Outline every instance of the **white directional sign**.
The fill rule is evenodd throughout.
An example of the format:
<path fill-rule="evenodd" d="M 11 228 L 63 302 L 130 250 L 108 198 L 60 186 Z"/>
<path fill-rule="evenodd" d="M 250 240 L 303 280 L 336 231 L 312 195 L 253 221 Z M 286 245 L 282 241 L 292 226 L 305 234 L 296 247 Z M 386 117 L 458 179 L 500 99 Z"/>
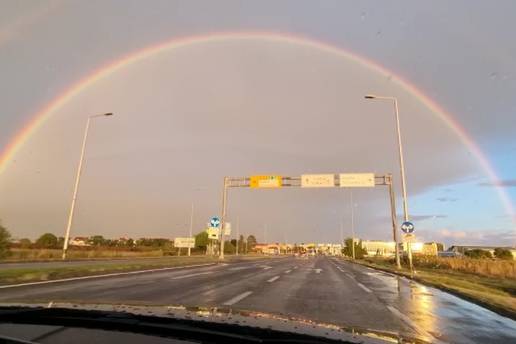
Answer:
<path fill-rule="evenodd" d="M 231 223 L 227 222 L 225 222 L 224 225 L 224 235 L 231 235 Z"/>
<path fill-rule="evenodd" d="M 375 177 L 374 173 L 347 173 L 345 174 L 340 174 L 339 177 L 340 183 L 340 187 L 375 187 Z"/>
<path fill-rule="evenodd" d="M 218 240 L 219 238 L 219 228 L 217 227 L 209 227 L 207 230 L 209 240 L 210 239 Z"/>
<path fill-rule="evenodd" d="M 303 174 L 301 177 L 301 187 L 334 187 L 335 185 L 335 178 L 334 174 Z"/>
<path fill-rule="evenodd" d="M 174 246 L 178 248 L 194 248 L 195 246 L 195 238 L 193 237 L 185 237 L 183 238 L 175 238 L 174 242 Z"/>

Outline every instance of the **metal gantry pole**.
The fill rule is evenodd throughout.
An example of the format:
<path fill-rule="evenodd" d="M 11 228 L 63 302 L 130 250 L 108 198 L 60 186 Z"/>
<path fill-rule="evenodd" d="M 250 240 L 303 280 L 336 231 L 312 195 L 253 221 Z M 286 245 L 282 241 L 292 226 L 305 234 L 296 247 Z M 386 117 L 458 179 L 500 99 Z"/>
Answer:
<path fill-rule="evenodd" d="M 236 251 L 235 251 L 237 256 L 238 256 L 239 250 L 239 240 L 240 242 L 239 233 L 239 217 L 237 217 L 236 230 L 236 238 L 237 236 L 236 245 Z"/>
<path fill-rule="evenodd" d="M 350 194 L 351 212 L 351 222 L 352 240 L 352 259 L 355 260 L 355 243 L 354 238 L 355 240 L 354 225 L 354 213 L 353 194 L 351 188 L 350 190 Z"/>
<path fill-rule="evenodd" d="M 391 213 L 391 220 L 392 224 L 393 238 L 395 245 L 395 253 L 396 265 L 399 270 L 401 268 L 399 251 L 399 247 L 397 235 L 397 217 L 396 212 L 395 197 L 393 187 L 392 178 L 392 174 L 389 173 L 386 179 L 388 186 L 389 190 L 389 194 Z"/>
<path fill-rule="evenodd" d="M 219 259 L 222 260 L 224 259 L 224 237 L 225 225 L 226 217 L 227 197 L 228 177 L 224 177 L 223 197 L 222 198 L 222 210 L 220 234 L 220 246 Z"/>

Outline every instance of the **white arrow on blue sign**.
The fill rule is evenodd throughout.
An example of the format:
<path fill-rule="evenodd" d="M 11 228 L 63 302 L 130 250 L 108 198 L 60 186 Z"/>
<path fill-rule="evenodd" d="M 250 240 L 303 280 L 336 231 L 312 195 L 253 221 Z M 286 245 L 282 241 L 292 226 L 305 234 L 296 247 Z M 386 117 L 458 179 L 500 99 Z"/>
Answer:
<path fill-rule="evenodd" d="M 412 233 L 414 230 L 414 224 L 408 221 L 404 222 L 403 222 L 401 226 L 401 230 L 405 233 Z"/>
<path fill-rule="evenodd" d="M 220 219 L 217 217 L 213 217 L 210 219 L 210 223 L 212 227 L 219 227 L 220 223 Z"/>

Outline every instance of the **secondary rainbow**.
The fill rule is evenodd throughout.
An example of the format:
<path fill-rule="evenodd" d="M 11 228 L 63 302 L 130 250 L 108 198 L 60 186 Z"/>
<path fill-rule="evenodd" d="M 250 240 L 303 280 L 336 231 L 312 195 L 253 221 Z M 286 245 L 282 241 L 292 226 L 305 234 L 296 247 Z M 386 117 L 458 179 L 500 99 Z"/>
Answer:
<path fill-rule="evenodd" d="M 309 38 L 296 36 L 289 34 L 269 32 L 223 32 L 174 39 L 145 48 L 127 55 L 96 70 L 67 89 L 33 117 L 31 121 L 19 132 L 14 137 L 0 155 L 0 175 L 4 172 L 8 164 L 30 136 L 56 111 L 75 96 L 98 81 L 110 75 L 127 66 L 159 53 L 192 45 L 229 40 L 263 40 L 310 47 L 349 59 L 366 67 L 373 71 L 387 75 L 393 76 L 392 80 L 417 98 L 447 125 L 458 137 L 461 141 L 474 155 L 480 166 L 494 185 L 507 214 L 511 217 L 512 221 L 516 225 L 516 217 L 514 213 L 514 208 L 506 191 L 501 185 L 500 179 L 486 156 L 462 126 L 448 113 L 434 101 L 414 85 L 381 65 L 373 61 L 333 45 L 318 41 Z"/>

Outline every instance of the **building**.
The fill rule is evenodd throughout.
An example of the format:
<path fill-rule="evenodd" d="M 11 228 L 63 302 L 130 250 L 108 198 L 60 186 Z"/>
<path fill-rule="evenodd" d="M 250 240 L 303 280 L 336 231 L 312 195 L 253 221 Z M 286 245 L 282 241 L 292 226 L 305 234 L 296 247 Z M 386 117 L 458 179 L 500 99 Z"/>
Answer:
<path fill-rule="evenodd" d="M 75 237 L 69 241 L 69 245 L 72 246 L 78 246 L 87 247 L 92 245 L 89 242 L 89 238 L 87 237 Z"/>
<path fill-rule="evenodd" d="M 395 243 L 390 241 L 370 240 L 362 241 L 362 248 L 366 250 L 368 256 L 376 256 L 389 257 L 395 255 Z"/>

